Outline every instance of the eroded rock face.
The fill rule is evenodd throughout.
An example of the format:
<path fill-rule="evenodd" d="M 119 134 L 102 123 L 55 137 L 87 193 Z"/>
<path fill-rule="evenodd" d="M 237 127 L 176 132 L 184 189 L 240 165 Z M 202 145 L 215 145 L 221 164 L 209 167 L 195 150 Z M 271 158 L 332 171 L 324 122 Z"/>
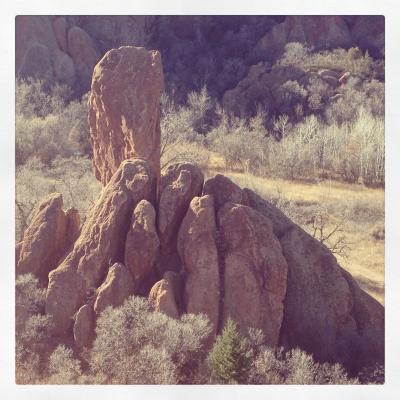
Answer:
<path fill-rule="evenodd" d="M 160 172 L 160 98 L 164 85 L 160 53 L 156 51 L 148 51 L 144 48 L 126 46 L 108 51 L 94 69 L 91 89 L 89 118 L 95 175 L 104 185 L 108 182 L 123 160 L 134 157 L 138 157 L 147 160 L 158 180 Z"/>
<path fill-rule="evenodd" d="M 200 169 L 192 164 L 186 163 L 178 163 L 169 166 L 161 175 L 160 186 L 160 197 L 158 209 L 158 217 L 157 224 L 161 245 L 160 271 L 174 270 L 177 271 L 181 269 L 181 261 L 177 252 L 177 237 L 180 225 L 192 199 L 201 194 L 204 177 Z"/>
<path fill-rule="evenodd" d="M 133 212 L 131 225 L 126 239 L 125 248 L 125 264 L 133 277 L 135 293 L 146 294 L 151 286 L 157 280 L 157 272 L 156 268 L 159 260 L 159 255 L 160 243 L 156 228 L 156 213 L 151 203 L 146 200 L 142 200 L 137 205 Z"/>
<path fill-rule="evenodd" d="M 283 302 L 286 292 L 287 264 L 283 256 L 280 244 L 273 232 L 271 222 L 261 214 L 249 207 L 230 203 L 226 203 L 218 213 L 219 226 L 221 231 L 221 238 L 224 244 L 223 256 L 224 270 L 224 292 L 223 321 L 231 318 L 236 321 L 245 334 L 249 327 L 263 329 L 267 345 L 274 347 L 278 345 L 280 329 L 283 316 Z"/>
<path fill-rule="evenodd" d="M 69 211 L 66 216 L 63 210 L 63 203 L 62 194 L 55 193 L 48 196 L 40 205 L 37 212 L 29 226 L 26 230 L 22 240 L 17 246 L 17 250 L 16 269 L 18 274 L 22 274 L 31 273 L 38 277 L 42 282 L 46 282 L 48 273 L 56 266 L 60 258 L 76 238 L 69 234 Z M 75 216 L 78 225 L 77 229 L 79 230 L 79 214 L 75 209 Z"/>
<path fill-rule="evenodd" d="M 176 277 L 170 274 L 175 274 L 172 272 L 165 274 L 163 279 L 159 281 L 154 285 L 150 291 L 149 295 L 148 300 L 153 310 L 161 312 L 173 318 L 178 319 L 180 314 L 177 304 L 176 298 L 177 288 L 179 291 L 179 286 L 177 286 L 176 281 Z"/>
<path fill-rule="evenodd" d="M 220 285 L 218 255 L 216 237 L 217 239 L 217 231 L 215 217 L 214 201 L 212 196 L 207 195 L 200 197 L 196 197 L 191 201 L 190 206 L 180 228 L 178 236 L 178 251 L 184 266 L 185 276 L 184 297 L 184 305 L 187 313 L 203 313 L 208 316 L 216 333 L 218 328 L 219 320 Z"/>
<path fill-rule="evenodd" d="M 94 304 L 94 311 L 98 316 L 107 306 L 117 307 L 123 303 L 129 296 L 133 294 L 134 282 L 131 274 L 128 268 L 126 268 L 122 263 L 115 263 L 109 270 L 106 279 L 98 289 L 96 300 Z"/>
<path fill-rule="evenodd" d="M 64 260 L 58 268 L 49 274 L 49 283 L 46 301 L 46 312 L 53 316 L 57 333 L 64 333 L 70 326 L 71 318 L 84 301 L 88 293 L 97 288 L 107 273 L 108 267 L 117 260 L 123 260 L 125 241 L 129 228 L 131 213 L 135 206 L 140 200 L 145 199 L 154 202 L 155 194 L 155 180 L 152 170 L 143 159 L 125 160 L 100 195 L 96 203 L 90 212 L 72 251 Z"/>

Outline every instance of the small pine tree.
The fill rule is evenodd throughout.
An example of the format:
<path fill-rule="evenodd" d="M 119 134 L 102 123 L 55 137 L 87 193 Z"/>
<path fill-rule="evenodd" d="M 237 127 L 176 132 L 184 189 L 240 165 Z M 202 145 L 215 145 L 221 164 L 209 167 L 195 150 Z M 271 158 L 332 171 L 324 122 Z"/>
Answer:
<path fill-rule="evenodd" d="M 246 383 L 250 371 L 251 361 L 251 357 L 246 340 L 238 331 L 237 325 L 232 319 L 228 319 L 223 330 L 222 334 L 218 336 L 210 353 L 208 359 L 209 366 L 211 371 L 212 377 L 217 383 L 223 383 L 227 384 L 238 383 Z"/>

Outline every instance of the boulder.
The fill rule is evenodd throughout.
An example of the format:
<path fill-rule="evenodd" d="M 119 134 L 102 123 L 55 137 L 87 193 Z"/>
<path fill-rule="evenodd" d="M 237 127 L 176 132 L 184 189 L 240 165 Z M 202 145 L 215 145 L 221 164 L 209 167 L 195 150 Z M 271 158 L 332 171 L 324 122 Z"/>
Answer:
<path fill-rule="evenodd" d="M 147 294 L 149 289 L 157 279 L 157 272 L 156 267 L 159 260 L 159 253 L 160 243 L 157 232 L 156 225 L 156 213 L 154 208 L 151 203 L 146 200 L 142 200 L 137 205 L 133 212 L 131 225 L 126 238 L 124 260 L 126 266 L 129 270 L 133 278 L 134 284 L 134 292 L 138 294 Z"/>
<path fill-rule="evenodd" d="M 267 217 L 249 207 L 231 203 L 227 203 L 218 211 L 218 221 L 224 248 L 223 252 L 224 284 L 223 322 L 230 318 L 236 321 L 239 327 L 245 335 L 249 327 L 261 329 L 264 333 L 266 344 L 271 347 L 276 347 L 279 342 L 279 335 L 284 312 L 283 303 L 286 292 L 287 264 L 282 254 L 280 243 L 273 233 L 272 224 Z"/>
<path fill-rule="evenodd" d="M 179 319 L 180 314 L 178 308 L 175 294 L 174 283 L 173 278 L 171 279 L 170 275 L 166 275 L 163 279 L 159 281 L 154 285 L 150 291 L 148 299 L 149 303 L 153 310 L 161 312 L 173 318 Z"/>
<path fill-rule="evenodd" d="M 240 204 L 247 205 L 248 201 L 245 193 L 239 186 L 234 183 L 228 178 L 220 174 L 216 174 L 213 178 L 208 179 L 204 184 L 203 191 L 203 195 L 212 195 L 214 199 L 214 205 L 217 212 L 224 204 L 228 202 Z"/>
<path fill-rule="evenodd" d="M 160 182 L 160 198 L 159 200 L 157 226 L 159 234 L 161 246 L 160 269 L 161 272 L 172 270 L 178 271 L 181 267 L 181 261 L 177 252 L 177 237 L 179 228 L 185 214 L 193 197 L 200 195 L 204 179 L 203 173 L 197 166 L 187 163 L 177 163 L 170 166 L 163 171 Z"/>
<path fill-rule="evenodd" d="M 105 185 L 123 160 L 134 157 L 138 157 L 147 160 L 158 180 L 160 175 L 160 98 L 164 85 L 160 53 L 156 51 L 148 51 L 144 48 L 139 48 L 126 46 L 108 51 L 94 69 L 89 104 L 89 120 L 91 140 L 93 151 L 93 161 L 96 178 Z"/>
<path fill-rule="evenodd" d="M 71 318 L 84 302 L 88 294 L 97 288 L 107 273 L 108 268 L 113 262 L 124 259 L 125 241 L 130 224 L 130 219 L 132 211 L 138 202 L 143 199 L 155 202 L 155 179 L 151 169 L 143 159 L 125 160 L 100 195 L 97 201 L 90 211 L 72 250 L 57 269 L 50 272 L 46 300 L 46 312 L 52 316 L 55 324 L 55 333 L 65 333 L 70 326 Z"/>
<path fill-rule="evenodd" d="M 109 270 L 106 279 L 98 289 L 97 292 L 97 296 L 94 305 L 94 312 L 98 315 L 106 308 L 109 306 L 116 307 L 120 306 L 129 296 L 133 294 L 134 282 L 131 274 L 127 267 L 120 263 L 115 263 Z"/>
<path fill-rule="evenodd" d="M 52 83 L 54 79 L 53 69 L 51 55 L 50 50 L 44 45 L 40 43 L 33 42 L 26 51 L 26 52 L 17 72 L 18 76 L 22 78 L 26 78 L 31 77 L 42 80 Z"/>
<path fill-rule="evenodd" d="M 55 38 L 59 47 L 63 52 L 67 52 L 67 35 L 68 23 L 65 17 L 59 16 L 61 17 L 56 17 L 52 22 L 53 29 Z"/>
<path fill-rule="evenodd" d="M 47 275 L 57 264 L 60 258 L 71 244 L 68 234 L 68 218 L 62 209 L 63 205 L 62 195 L 58 193 L 53 193 L 41 202 L 30 224 L 24 233 L 22 240 L 17 246 L 17 274 L 21 274 L 32 273 L 43 282 L 47 282 Z"/>
<path fill-rule="evenodd" d="M 93 304 L 91 303 L 89 304 L 84 304 L 78 311 L 75 316 L 75 320 L 73 328 L 73 334 L 76 345 L 80 348 L 84 347 L 88 347 L 91 343 L 94 336 L 95 322 L 95 318 L 93 308 Z"/>
<path fill-rule="evenodd" d="M 71 87 L 75 84 L 75 68 L 74 63 L 72 59 L 69 55 L 65 53 L 60 50 L 55 50 L 53 58 L 53 67 L 55 79 L 59 82 L 67 85 Z"/>
<path fill-rule="evenodd" d="M 85 90 L 89 88 L 91 75 L 94 67 L 100 58 L 100 54 L 93 40 L 84 30 L 77 26 L 73 26 L 68 31 L 67 41 L 68 45 L 68 52 L 74 62 L 75 68 L 79 79 L 79 83 L 84 86 Z"/>
<path fill-rule="evenodd" d="M 57 42 L 53 33 L 52 24 L 49 16 L 43 16 L 37 15 L 33 16 L 23 15 L 18 15 L 15 19 L 15 59 L 17 75 L 25 77 L 32 76 L 38 76 L 43 79 L 52 78 L 54 73 L 51 72 L 51 56 L 54 50 L 58 48 Z"/>
<path fill-rule="evenodd" d="M 215 213 L 213 197 L 209 195 L 199 197 L 195 197 L 191 202 L 188 210 L 184 218 L 179 231 L 177 244 L 179 254 L 184 266 L 185 280 L 183 298 L 184 305 L 186 313 L 203 313 L 207 315 L 213 327 L 214 335 L 217 331 L 219 326 L 220 290 L 220 286 L 219 267 L 217 245 L 217 230 L 215 218 Z"/>

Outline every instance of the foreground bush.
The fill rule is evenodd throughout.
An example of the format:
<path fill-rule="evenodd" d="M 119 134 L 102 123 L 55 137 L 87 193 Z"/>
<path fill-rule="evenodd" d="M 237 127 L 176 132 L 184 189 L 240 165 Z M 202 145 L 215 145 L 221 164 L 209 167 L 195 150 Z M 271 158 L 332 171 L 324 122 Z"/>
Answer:
<path fill-rule="evenodd" d="M 211 331 L 211 327 L 207 318 L 201 315 L 185 315 L 178 321 L 158 312 L 151 312 L 146 299 L 131 296 L 121 307 L 114 309 L 109 307 L 101 315 L 97 321 L 96 336 L 90 356 L 90 364 L 92 372 L 99 377 L 104 377 L 104 383 L 133 384 L 144 383 L 161 384 L 184 383 L 188 382 L 195 383 L 199 378 L 203 362 L 206 356 L 206 343 Z"/>

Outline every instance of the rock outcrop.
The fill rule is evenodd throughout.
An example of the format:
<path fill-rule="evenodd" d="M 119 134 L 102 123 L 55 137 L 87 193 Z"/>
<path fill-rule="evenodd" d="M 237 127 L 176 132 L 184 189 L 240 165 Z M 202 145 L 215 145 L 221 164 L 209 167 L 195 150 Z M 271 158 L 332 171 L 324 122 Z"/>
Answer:
<path fill-rule="evenodd" d="M 133 294 L 134 286 L 134 282 L 129 269 L 120 263 L 116 263 L 109 268 L 107 276 L 105 280 L 97 291 L 97 296 L 94 305 L 94 311 L 98 316 L 107 306 L 117 307 L 123 303 L 129 296 Z"/>
<path fill-rule="evenodd" d="M 223 316 L 224 323 L 229 317 L 235 320 L 245 335 L 249 327 L 260 328 L 264 332 L 266 344 L 275 348 L 278 344 L 284 308 L 283 303 L 286 293 L 287 263 L 282 254 L 280 243 L 273 233 L 272 224 L 269 219 L 258 212 L 246 206 L 230 203 L 226 203 L 218 213 L 218 218 L 221 235 L 224 245 L 223 257 L 224 271 L 224 293 Z"/>
<path fill-rule="evenodd" d="M 157 266 L 159 259 L 160 242 L 158 236 L 156 228 L 156 213 L 151 203 L 146 200 L 141 200 L 134 209 L 131 225 L 126 238 L 124 259 L 125 263 L 133 278 L 134 284 L 134 292 L 137 294 L 146 294 L 151 286 L 157 278 Z"/>
<path fill-rule="evenodd" d="M 163 279 L 157 282 L 151 289 L 148 298 L 149 303 L 153 310 L 161 312 L 173 318 L 179 319 L 180 314 L 176 297 L 181 289 L 181 285 L 176 281 L 180 279 L 174 272 L 169 272 L 164 275 Z"/>
<path fill-rule="evenodd" d="M 217 245 L 217 230 L 215 218 L 214 200 L 212 196 L 208 195 L 200 197 L 196 197 L 191 201 L 189 209 L 184 218 L 179 231 L 178 238 L 178 251 L 184 266 L 185 276 L 185 281 L 183 299 L 186 312 L 191 313 L 203 313 L 208 316 L 212 324 L 214 333 L 216 333 L 219 327 L 220 310 L 220 288 L 219 263 Z"/>
<path fill-rule="evenodd" d="M 148 51 L 144 48 L 139 48 L 126 46 L 118 49 L 113 49 L 106 53 L 94 69 L 89 103 L 90 107 L 89 114 L 90 131 L 93 150 L 93 161 L 96 178 L 106 185 L 123 160 L 134 157 L 145 159 L 151 167 L 158 180 L 160 175 L 160 98 L 164 85 L 160 53 L 156 51 Z"/>
<path fill-rule="evenodd" d="M 88 293 L 94 290 L 101 282 L 107 274 L 108 268 L 117 261 L 123 261 L 125 240 L 129 229 L 131 213 L 138 202 L 144 199 L 154 202 L 155 194 L 155 179 L 152 170 L 144 160 L 136 159 L 123 162 L 101 194 L 88 216 L 73 249 L 57 269 L 53 270 L 49 275 L 49 283 L 46 301 L 46 312 L 53 316 L 56 333 L 64 333 L 70 327 L 70 319 L 84 301 Z"/>
<path fill-rule="evenodd" d="M 62 208 L 63 204 L 62 194 L 55 193 L 50 195 L 39 205 L 38 209 L 29 226 L 24 233 L 22 240 L 17 246 L 18 252 L 16 260 L 16 270 L 17 274 L 22 274 L 31 273 L 40 279 L 42 282 L 47 283 L 47 276 L 50 271 L 56 267 L 58 262 L 62 256 L 72 244 L 76 238 L 80 223 L 78 211 L 72 208 L 65 213 Z"/>
<path fill-rule="evenodd" d="M 160 197 L 158 207 L 158 217 L 157 226 L 161 245 L 160 272 L 171 270 L 179 271 L 183 267 L 177 251 L 177 239 L 179 228 L 189 206 L 191 200 L 196 196 L 201 194 L 204 178 L 203 174 L 200 169 L 192 164 L 186 163 L 177 163 L 169 166 L 162 172 L 160 183 Z"/>

